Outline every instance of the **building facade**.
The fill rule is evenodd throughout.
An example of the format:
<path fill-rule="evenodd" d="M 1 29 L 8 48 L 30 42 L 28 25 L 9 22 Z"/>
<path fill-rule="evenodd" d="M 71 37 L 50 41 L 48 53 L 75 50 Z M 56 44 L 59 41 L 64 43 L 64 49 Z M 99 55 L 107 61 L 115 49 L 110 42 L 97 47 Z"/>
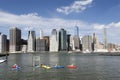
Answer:
<path fill-rule="evenodd" d="M 43 37 L 46 41 L 46 51 L 49 51 L 50 41 L 49 36 L 45 36 Z"/>
<path fill-rule="evenodd" d="M 52 30 L 52 34 L 50 38 L 50 52 L 58 52 L 58 40 L 57 31 L 58 30 L 54 29 Z"/>
<path fill-rule="evenodd" d="M 88 35 L 84 36 L 82 38 L 82 47 L 83 51 L 92 51 L 92 45 L 93 39 L 92 41 L 92 36 Z"/>
<path fill-rule="evenodd" d="M 46 44 L 46 40 L 44 39 L 37 38 L 36 41 L 36 51 L 46 51 L 47 47 Z"/>
<path fill-rule="evenodd" d="M 35 50 L 35 40 L 36 38 L 35 31 L 29 31 L 28 34 L 28 40 L 27 44 L 28 42 L 27 48 L 27 52 L 34 52 Z"/>
<path fill-rule="evenodd" d="M 73 39 L 74 49 L 76 50 L 80 50 L 80 40 L 78 36 L 74 36 Z"/>
<path fill-rule="evenodd" d="M 75 50 L 74 43 L 73 36 L 70 36 L 70 45 L 71 51 L 74 50 Z"/>
<path fill-rule="evenodd" d="M 79 27 L 77 26 L 75 26 L 74 35 L 75 36 L 79 37 Z"/>
<path fill-rule="evenodd" d="M 43 39 L 43 32 L 44 31 L 40 30 L 40 39 Z"/>
<path fill-rule="evenodd" d="M 3 34 L 0 34 L 0 53 L 4 53 L 7 52 L 7 36 Z"/>
<path fill-rule="evenodd" d="M 72 49 L 70 46 L 70 39 L 71 35 L 69 34 L 67 34 L 67 51 L 71 51 Z"/>
<path fill-rule="evenodd" d="M 21 39 L 21 30 L 15 27 L 14 28 L 10 28 L 10 46 L 9 44 L 10 48 L 10 52 L 12 53 L 13 52 L 20 51 Z"/>
<path fill-rule="evenodd" d="M 59 51 L 66 51 L 67 49 L 67 34 L 66 30 L 62 29 L 59 31 Z"/>
<path fill-rule="evenodd" d="M 75 26 L 75 33 L 73 39 L 74 50 L 80 50 L 80 42 L 79 31 L 79 27 L 77 26 Z"/>
<path fill-rule="evenodd" d="M 104 28 L 104 36 L 103 40 L 104 44 L 104 49 L 107 49 L 107 30 L 108 29 Z"/>

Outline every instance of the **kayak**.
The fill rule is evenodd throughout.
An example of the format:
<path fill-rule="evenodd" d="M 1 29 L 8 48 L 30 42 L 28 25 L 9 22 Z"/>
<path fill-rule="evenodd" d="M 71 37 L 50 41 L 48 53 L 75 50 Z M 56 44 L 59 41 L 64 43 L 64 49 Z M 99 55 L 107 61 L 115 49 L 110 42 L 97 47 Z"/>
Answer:
<path fill-rule="evenodd" d="M 67 69 L 68 68 L 74 69 L 78 67 L 76 66 L 72 64 L 73 65 L 67 65 Z"/>
<path fill-rule="evenodd" d="M 42 65 L 41 67 L 46 69 L 50 69 L 51 67 L 46 65 Z"/>
<path fill-rule="evenodd" d="M 16 64 L 15 63 L 12 67 L 13 71 L 14 69 L 19 70 L 21 68 Z"/>
<path fill-rule="evenodd" d="M 58 69 L 63 68 L 65 67 L 63 66 L 53 66 L 52 68 Z"/>
<path fill-rule="evenodd" d="M 11 67 L 13 68 L 17 68 L 18 66 L 19 65 L 15 64 Z"/>

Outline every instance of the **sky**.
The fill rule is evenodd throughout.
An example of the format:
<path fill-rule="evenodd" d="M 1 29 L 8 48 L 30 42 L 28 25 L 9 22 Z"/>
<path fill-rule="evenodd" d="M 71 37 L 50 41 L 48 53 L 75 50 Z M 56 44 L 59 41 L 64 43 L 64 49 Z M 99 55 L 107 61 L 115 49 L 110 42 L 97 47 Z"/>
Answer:
<path fill-rule="evenodd" d="M 107 28 L 107 42 L 111 43 L 120 44 L 120 36 L 119 38 L 120 30 L 120 0 L 0 0 L 0 32 L 7 35 L 9 40 L 9 29 L 12 27 L 17 27 L 22 30 L 22 37 L 23 39 L 27 39 L 29 29 L 30 30 L 35 30 L 36 32 L 37 37 L 39 37 L 40 30 L 43 30 L 45 36 L 48 35 L 50 36 L 51 34 L 52 29 L 57 29 L 58 31 L 62 28 L 63 28 L 68 31 L 66 33 L 74 35 L 75 26 L 78 26 L 79 28 L 79 34 L 81 37 L 87 35 L 92 35 L 92 33 L 95 33 L 98 38 L 100 42 L 103 42 L 103 29 L 106 28 Z"/>

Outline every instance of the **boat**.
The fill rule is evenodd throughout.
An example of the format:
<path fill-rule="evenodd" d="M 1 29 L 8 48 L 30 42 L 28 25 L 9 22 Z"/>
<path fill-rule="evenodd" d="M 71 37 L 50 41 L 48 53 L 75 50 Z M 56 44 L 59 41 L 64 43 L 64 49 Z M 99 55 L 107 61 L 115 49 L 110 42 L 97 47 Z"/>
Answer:
<path fill-rule="evenodd" d="M 19 67 L 17 66 L 19 65 L 15 64 L 11 67 L 14 68 Z"/>
<path fill-rule="evenodd" d="M 0 63 L 2 63 L 6 61 L 7 60 L 0 60 Z"/>
<path fill-rule="evenodd" d="M 39 65 L 35 65 L 35 68 L 39 68 L 40 66 Z"/>
<path fill-rule="evenodd" d="M 78 67 L 72 64 L 70 65 L 68 65 L 65 67 L 73 69 L 77 68 Z"/>
<path fill-rule="evenodd" d="M 41 68 L 50 69 L 51 67 L 47 65 L 41 65 Z"/>
<path fill-rule="evenodd" d="M 64 66 L 54 65 L 56 66 L 51 67 L 57 69 L 64 68 Z"/>
<path fill-rule="evenodd" d="M 15 64 L 10 68 L 18 70 L 21 68 L 16 64 Z"/>

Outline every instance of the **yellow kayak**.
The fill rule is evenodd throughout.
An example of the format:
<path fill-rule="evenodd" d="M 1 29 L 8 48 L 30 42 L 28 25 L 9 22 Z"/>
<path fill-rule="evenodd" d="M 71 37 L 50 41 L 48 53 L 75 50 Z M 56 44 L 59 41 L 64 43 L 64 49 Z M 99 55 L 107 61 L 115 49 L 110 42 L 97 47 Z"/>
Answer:
<path fill-rule="evenodd" d="M 42 68 L 48 69 L 52 68 L 50 66 L 42 65 Z"/>

